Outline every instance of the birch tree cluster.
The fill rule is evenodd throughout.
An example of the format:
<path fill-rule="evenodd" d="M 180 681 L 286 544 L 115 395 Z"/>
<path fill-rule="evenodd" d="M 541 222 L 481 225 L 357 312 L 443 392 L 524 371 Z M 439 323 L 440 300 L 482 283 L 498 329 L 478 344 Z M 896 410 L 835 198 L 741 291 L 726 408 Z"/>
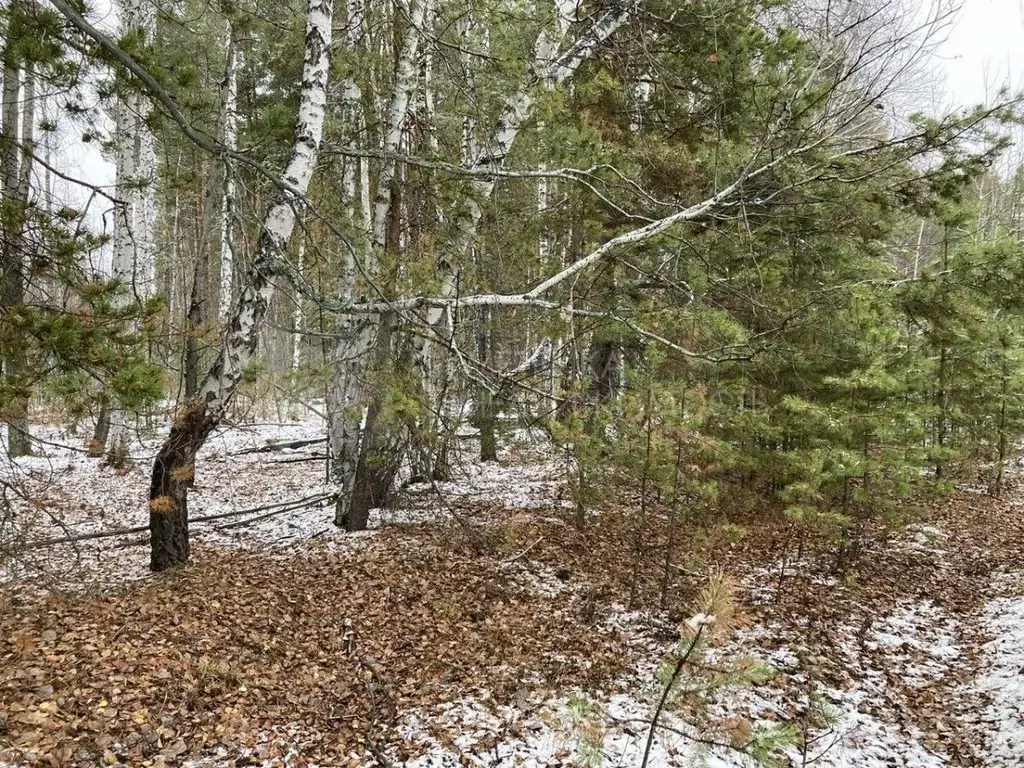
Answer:
<path fill-rule="evenodd" d="M 956 8 L 885 0 L 468 0 L 148 1 L 10 0 L 3 7 L 3 281 L 0 398 L 12 456 L 31 452 L 33 413 L 80 421 L 97 460 L 117 465 L 133 460 L 129 436 L 169 406 L 173 422 L 154 464 L 149 508 L 154 570 L 188 560 L 188 495 L 199 449 L 217 425 L 258 408 L 314 403 L 326 411 L 337 526 L 357 532 L 403 481 L 447 479 L 456 433 L 468 425 L 477 431 L 482 462 L 497 460 L 507 424 L 539 425 L 568 457 L 579 525 L 603 496 L 626 487 L 686 515 L 740 496 L 831 532 L 843 557 L 858 523 L 889 514 L 897 497 L 967 479 L 1000 492 L 1022 431 L 1020 182 L 1011 151 L 1019 115 L 1016 95 L 1001 92 L 989 104 L 946 113 L 919 108 L 930 53 L 948 30 Z M 90 144 L 113 170 L 114 185 L 101 184 L 50 146 L 57 136 L 69 147 Z"/>

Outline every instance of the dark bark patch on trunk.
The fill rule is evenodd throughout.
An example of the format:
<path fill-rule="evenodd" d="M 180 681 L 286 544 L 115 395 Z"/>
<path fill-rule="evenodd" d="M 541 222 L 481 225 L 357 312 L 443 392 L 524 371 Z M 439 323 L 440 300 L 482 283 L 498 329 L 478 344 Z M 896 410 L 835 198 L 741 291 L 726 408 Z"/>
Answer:
<path fill-rule="evenodd" d="M 175 420 L 169 435 L 154 461 L 150 492 L 151 570 L 158 572 L 186 563 L 189 557 L 188 490 L 193 478 L 195 455 L 217 423 L 212 417 L 201 399 L 193 399 L 186 404 Z"/>

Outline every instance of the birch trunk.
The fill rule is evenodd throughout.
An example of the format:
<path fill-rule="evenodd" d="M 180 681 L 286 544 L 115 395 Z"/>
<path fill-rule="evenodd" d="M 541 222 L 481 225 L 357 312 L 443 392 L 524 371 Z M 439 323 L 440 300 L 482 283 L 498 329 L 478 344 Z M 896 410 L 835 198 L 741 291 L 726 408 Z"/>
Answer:
<path fill-rule="evenodd" d="M 120 97 L 115 107 L 116 139 L 116 196 L 125 203 L 115 208 L 111 273 L 137 299 L 147 298 L 152 289 L 155 224 L 155 186 L 156 166 L 155 139 L 146 122 L 150 108 L 149 100 L 134 89 Z M 129 459 L 127 413 L 119 403 L 113 402 L 108 413 L 109 429 L 107 435 L 106 462 L 114 466 L 120 466 Z M 126 0 L 123 7 L 122 29 L 124 33 L 136 30 L 144 40 L 152 39 L 155 28 L 155 11 L 152 5 L 142 0 Z M 127 304 L 127 296 L 121 301 Z"/>
<path fill-rule="evenodd" d="M 568 80 L 579 65 L 628 18 L 627 10 L 615 9 L 600 16 L 581 37 L 559 53 L 571 25 L 576 3 L 559 0 L 555 33 L 542 31 L 535 44 L 535 64 L 529 81 L 505 103 L 488 142 L 471 161 L 473 170 L 496 170 L 501 167 L 524 121 L 531 115 L 537 86 L 552 87 Z M 387 489 L 378 486 L 395 472 L 376 471 L 372 480 L 360 476 L 365 467 L 386 465 L 394 469 L 400 458 L 394 437 L 380 434 L 375 417 L 379 409 L 371 405 L 357 440 L 359 445 L 356 475 L 350 481 L 346 471 L 351 465 L 350 454 L 340 455 L 342 435 L 355 432 L 354 422 L 363 412 L 352 406 L 341 386 L 334 386 L 334 414 L 349 418 L 348 426 L 332 417 L 333 448 L 336 458 L 336 477 L 340 491 L 336 523 L 356 531 L 365 515 L 355 509 L 385 499 Z M 410 13 L 410 23 L 396 62 L 395 84 L 388 112 L 374 214 L 372 238 L 378 248 L 387 247 L 387 224 L 397 222 L 394 155 L 400 149 L 411 92 L 415 82 L 419 33 L 431 8 L 426 2 Z M 493 193 L 494 177 L 477 176 L 459 215 L 462 225 L 447 258 L 438 258 L 443 297 L 450 298 L 456 294 L 460 266 L 465 262 L 483 214 L 482 202 Z M 436 376 L 427 343 L 418 336 L 411 343 L 413 365 L 419 372 L 425 392 L 429 395 Z M 432 305 L 426 312 L 427 331 L 438 335 L 444 309 Z M 357 344 L 348 343 L 350 359 L 387 359 L 378 352 L 369 357 Z M 360 379 L 359 365 L 335 374 L 346 383 Z M 391 343 L 391 331 L 377 333 L 365 332 L 365 338 Z M 380 317 L 364 316 L 363 327 L 371 329 L 380 324 Z M 414 456 L 432 449 L 429 444 L 414 447 Z M 437 404 L 429 403 L 428 411 L 435 411 Z M 434 464 L 432 456 L 425 463 Z"/>
<path fill-rule="evenodd" d="M 187 505 L 188 483 L 193 474 L 196 454 L 224 416 L 236 392 L 244 368 L 254 354 L 274 289 L 271 278 L 292 234 L 296 219 L 297 196 L 305 195 L 314 171 L 323 135 L 331 42 L 332 0 L 310 0 L 307 5 L 305 47 L 298 116 L 290 159 L 282 177 L 294 192 L 280 192 L 266 210 L 252 263 L 223 335 L 220 353 L 196 395 L 181 409 L 153 465 L 150 492 L 151 569 L 161 571 L 186 562 L 189 556 L 188 515 Z"/>
<path fill-rule="evenodd" d="M 233 182 L 227 158 L 210 158 L 203 190 L 202 223 L 186 320 L 185 379 L 185 400 L 191 399 L 198 391 L 201 370 L 210 364 L 209 355 L 204 353 L 209 345 L 203 342 L 213 319 L 223 319 L 230 308 L 233 266 L 231 239 L 231 220 L 233 205 Z M 233 32 L 230 23 L 223 34 L 227 52 L 224 73 L 219 82 L 219 133 L 224 146 L 234 149 L 235 134 L 234 125 L 236 78 Z"/>
<path fill-rule="evenodd" d="M 303 300 L 301 292 L 295 292 L 295 306 L 293 310 L 293 328 L 291 358 L 291 371 L 295 371 L 299 368 L 301 361 L 301 337 L 304 325 Z M 300 231 L 297 255 L 297 270 L 302 274 L 305 251 L 305 233 Z"/>
<path fill-rule="evenodd" d="M 342 173 L 342 183 L 343 203 L 351 221 L 357 221 L 357 204 L 360 200 L 357 190 L 365 193 L 367 202 L 362 210 L 362 226 L 367 229 L 370 224 L 368 194 L 368 173 L 364 171 L 368 162 L 366 158 L 345 158 Z M 352 146 L 361 147 L 365 123 L 362 106 L 362 93 L 353 73 L 349 72 L 348 76 L 342 85 L 339 100 L 339 109 L 343 125 L 348 130 L 348 139 Z M 361 47 L 365 24 L 363 0 L 351 0 L 348 4 L 348 17 L 346 23 L 346 45 L 350 55 Z M 349 262 L 354 258 L 351 251 L 346 251 Z"/>
<path fill-rule="evenodd" d="M 234 252 L 233 223 L 235 208 L 235 185 L 233 164 L 225 154 L 222 162 L 223 184 L 221 204 L 220 231 L 220 283 L 218 301 L 219 317 L 223 323 L 229 318 L 234 294 Z M 228 44 L 225 74 L 221 84 L 220 100 L 221 104 L 221 141 L 226 150 L 233 151 L 237 148 L 238 123 L 237 106 L 237 77 L 240 59 L 233 26 L 228 27 Z"/>
<path fill-rule="evenodd" d="M 338 336 L 333 355 L 333 374 L 327 395 L 329 449 L 333 460 L 332 477 L 339 489 L 334 522 L 340 527 L 347 526 L 357 470 L 360 437 L 364 419 L 364 377 L 365 358 L 372 343 L 374 330 L 372 317 L 341 316 L 338 321 Z M 343 202 L 351 220 L 355 222 L 359 211 L 363 228 L 369 234 L 373 224 L 370 205 L 368 160 L 348 159 L 343 170 L 342 186 Z M 342 88 L 341 113 L 354 142 L 359 145 L 362 140 L 366 122 L 361 101 L 363 95 L 351 72 Z M 345 34 L 349 55 L 361 49 L 365 22 L 363 0 L 350 0 Z M 357 295 L 357 268 L 354 251 L 347 248 L 344 255 L 341 297 L 350 303 Z M 364 266 L 372 275 L 377 273 L 375 255 L 371 255 Z"/>
<path fill-rule="evenodd" d="M 565 83 L 575 74 L 581 63 L 610 38 L 629 17 L 629 10 L 614 8 L 606 12 L 573 43 L 565 47 L 565 42 L 573 22 L 577 4 L 574 0 L 556 0 L 554 29 L 541 29 L 534 45 L 533 77 L 506 100 L 487 142 L 473 157 L 469 166 L 475 172 L 497 171 L 502 167 L 523 125 L 532 115 L 538 87 L 553 88 Z M 451 250 L 451 258 L 438 260 L 441 282 L 441 296 L 446 299 L 455 297 L 461 266 L 471 261 L 471 252 L 483 214 L 483 207 L 493 194 L 496 177 L 481 174 L 474 177 L 460 219 L 459 234 Z M 417 335 L 413 347 L 413 360 L 420 372 L 431 413 L 439 412 L 442 404 L 432 402 L 432 382 L 436 377 L 429 338 L 441 336 L 438 325 L 442 317 L 442 307 L 432 307 L 425 313 L 428 333 Z M 472 125 L 464 127 L 464 147 L 473 146 Z M 490 394 L 478 389 L 477 398 L 489 398 Z"/>
<path fill-rule="evenodd" d="M 382 148 L 383 154 L 377 188 L 373 225 L 373 241 L 380 248 L 384 249 L 390 219 L 392 195 L 397 163 L 394 157 L 400 150 L 411 98 L 417 82 L 418 66 L 418 50 L 426 12 L 431 0 L 422 0 L 417 4 L 412 4 L 409 13 L 409 23 L 397 61 L 395 81 L 388 113 L 388 122 Z"/>
<path fill-rule="evenodd" d="M 538 237 L 538 264 L 543 275 L 547 273 L 551 260 L 551 238 L 545 224 L 547 211 L 551 197 L 550 181 L 546 178 L 539 178 L 537 188 L 537 213 L 541 221 L 541 228 Z M 556 337 L 552 345 L 552 352 L 545 382 L 546 396 L 542 397 L 539 404 L 540 412 L 538 416 L 541 421 L 551 417 L 555 413 L 558 403 L 558 363 L 563 342 L 561 337 Z M 542 163 L 541 168 L 547 167 Z"/>
<path fill-rule="evenodd" d="M 392 338 L 390 319 L 375 315 L 344 317 L 340 320 L 339 338 L 334 361 L 334 376 L 329 390 L 330 446 L 334 461 L 334 479 L 339 491 L 334 523 L 349 530 L 365 529 L 369 509 L 381 499 L 380 481 L 390 473 L 370 472 L 378 462 L 377 450 L 383 450 L 376 434 L 380 405 L 369 399 L 366 384 L 368 371 L 387 359 Z M 398 221 L 395 154 L 400 150 L 411 99 L 418 75 L 418 49 L 429 4 L 429 0 L 409 8 L 409 22 L 396 60 L 394 81 L 383 142 L 384 158 L 381 164 L 369 233 L 376 252 L 398 249 L 394 223 Z M 360 14 L 349 20 L 349 35 L 355 35 L 362 26 L 362 5 L 353 2 L 349 14 Z M 352 279 L 347 285 L 350 297 L 355 284 L 354 254 L 346 257 L 345 270 Z M 358 90 L 353 82 L 345 91 L 354 113 L 358 112 Z M 373 277 L 378 276 L 377 260 L 372 256 L 363 267 Z M 365 195 L 367 177 L 362 175 L 362 187 Z M 357 38 L 350 37 L 350 45 L 358 45 Z"/>
<path fill-rule="evenodd" d="M 5 47 L 3 57 L 3 89 L 1 130 L 3 139 L 3 240 L 2 246 L 3 286 L 0 309 L 6 315 L 24 303 L 25 281 L 25 257 L 22 239 L 29 189 L 29 177 L 34 121 L 33 106 L 34 84 L 31 71 L 26 69 L 24 96 L 23 128 L 19 137 L 18 124 L 22 74 L 15 43 L 9 42 Z M 11 457 L 31 455 L 31 440 L 27 418 L 28 398 L 21 395 L 12 398 L 5 415 L 8 427 L 7 451 Z M 25 357 L 20 344 L 2 351 L 5 378 L 17 387 L 25 371 Z M 17 3 L 12 9 L 12 17 L 17 15 L 19 9 Z"/>

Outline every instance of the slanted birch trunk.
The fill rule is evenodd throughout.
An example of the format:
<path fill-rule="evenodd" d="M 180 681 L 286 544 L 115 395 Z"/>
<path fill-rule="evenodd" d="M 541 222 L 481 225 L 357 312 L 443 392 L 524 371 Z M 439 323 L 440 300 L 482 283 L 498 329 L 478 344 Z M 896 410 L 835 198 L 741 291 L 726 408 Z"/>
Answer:
<path fill-rule="evenodd" d="M 150 491 L 151 568 L 158 572 L 186 562 L 189 556 L 188 483 L 193 474 L 196 454 L 223 418 L 236 393 L 244 368 L 255 353 L 274 288 L 272 280 L 294 229 L 300 197 L 305 195 L 314 171 L 321 144 L 325 118 L 333 13 L 332 0 L 308 0 L 304 57 L 298 114 L 291 156 L 282 177 L 289 190 L 279 192 L 265 211 L 255 252 L 222 339 L 221 351 L 195 396 L 180 409 L 153 466 Z"/>
<path fill-rule="evenodd" d="M 502 168 L 522 127 L 532 116 L 538 88 L 554 88 L 567 82 L 576 72 L 581 64 L 614 34 L 629 17 L 629 9 L 613 7 L 600 16 L 578 39 L 565 46 L 577 9 L 576 0 L 556 0 L 554 29 L 541 29 L 534 46 L 533 76 L 506 100 L 486 142 L 473 157 L 468 167 L 475 172 L 497 171 Z M 447 258 L 438 258 L 442 298 L 455 297 L 461 267 L 469 263 L 486 202 L 491 199 L 495 186 L 495 177 L 477 175 L 472 178 L 464 206 L 459 215 L 459 234 Z M 414 344 L 413 362 L 419 369 L 429 401 L 432 381 L 436 379 L 434 356 L 431 351 L 430 336 L 442 337 L 438 324 L 442 317 L 442 308 L 433 306 L 426 313 L 427 332 L 418 336 Z M 433 402 L 427 411 L 438 413 L 443 404 Z M 490 395 L 478 387 L 477 398 L 491 400 Z M 470 135 L 464 141 L 464 145 L 472 144 Z"/>

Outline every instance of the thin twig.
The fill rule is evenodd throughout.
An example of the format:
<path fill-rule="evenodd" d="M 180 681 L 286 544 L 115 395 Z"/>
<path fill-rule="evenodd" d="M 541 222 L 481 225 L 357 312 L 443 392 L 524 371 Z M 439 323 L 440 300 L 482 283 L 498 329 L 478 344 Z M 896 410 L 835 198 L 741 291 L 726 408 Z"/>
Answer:
<path fill-rule="evenodd" d="M 500 565 L 504 566 L 512 563 L 522 558 L 538 545 L 545 537 L 541 536 L 519 553 L 501 562 Z"/>
<path fill-rule="evenodd" d="M 667 702 L 669 696 L 676 683 L 681 672 L 695 650 L 704 630 L 703 622 L 698 627 L 685 653 L 677 660 L 670 679 L 665 688 L 652 718 L 647 738 L 644 754 L 640 768 L 647 768 L 649 758 L 659 720 Z"/>

